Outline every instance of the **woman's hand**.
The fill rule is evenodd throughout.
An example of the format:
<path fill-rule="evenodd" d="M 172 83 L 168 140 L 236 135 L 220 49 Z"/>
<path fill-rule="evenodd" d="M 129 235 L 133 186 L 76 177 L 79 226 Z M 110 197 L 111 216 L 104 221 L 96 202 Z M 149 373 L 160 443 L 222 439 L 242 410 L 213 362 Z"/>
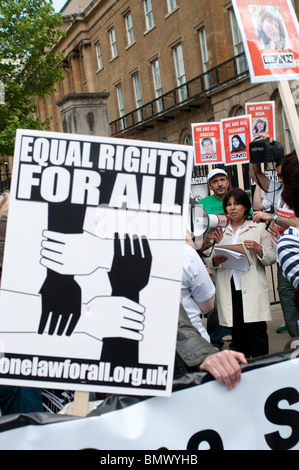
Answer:
<path fill-rule="evenodd" d="M 213 229 L 209 229 L 204 236 L 202 246 L 202 250 L 204 251 L 209 248 L 215 244 L 219 244 L 221 241 L 223 237 L 223 233 L 221 227 L 218 227 Z"/>
<path fill-rule="evenodd" d="M 227 257 L 218 255 L 214 255 L 213 258 L 213 266 L 217 267 L 221 264 L 225 262 L 227 259 Z"/>
<path fill-rule="evenodd" d="M 263 256 L 263 251 L 262 246 L 258 243 L 252 240 L 244 240 L 243 245 L 244 243 L 244 246 L 248 251 L 256 253 L 261 259 Z"/>

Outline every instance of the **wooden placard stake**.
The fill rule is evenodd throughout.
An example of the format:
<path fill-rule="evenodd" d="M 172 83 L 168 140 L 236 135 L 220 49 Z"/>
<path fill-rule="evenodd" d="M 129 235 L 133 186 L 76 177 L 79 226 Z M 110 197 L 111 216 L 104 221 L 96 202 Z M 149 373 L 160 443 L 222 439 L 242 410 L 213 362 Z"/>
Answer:
<path fill-rule="evenodd" d="M 89 408 L 89 392 L 83 391 L 75 391 L 74 397 L 73 414 L 73 415 L 83 417 L 87 416 Z"/>
<path fill-rule="evenodd" d="M 278 88 L 284 109 L 290 129 L 295 148 L 299 160 L 299 120 L 297 112 L 292 93 L 290 87 L 288 80 L 283 80 L 278 82 Z"/>

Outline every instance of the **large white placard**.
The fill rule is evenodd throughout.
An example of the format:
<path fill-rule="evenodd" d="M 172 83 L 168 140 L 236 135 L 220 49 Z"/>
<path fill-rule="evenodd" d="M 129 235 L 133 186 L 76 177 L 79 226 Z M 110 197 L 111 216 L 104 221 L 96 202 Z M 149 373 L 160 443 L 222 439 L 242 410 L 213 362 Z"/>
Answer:
<path fill-rule="evenodd" d="M 0 301 L 0 337 L 3 356 L 0 361 L 0 383 L 29 385 L 73 390 L 116 392 L 138 395 L 167 395 L 171 393 L 185 236 L 188 213 L 193 152 L 191 147 L 121 139 L 91 137 L 68 134 L 21 130 L 17 132 Z"/>

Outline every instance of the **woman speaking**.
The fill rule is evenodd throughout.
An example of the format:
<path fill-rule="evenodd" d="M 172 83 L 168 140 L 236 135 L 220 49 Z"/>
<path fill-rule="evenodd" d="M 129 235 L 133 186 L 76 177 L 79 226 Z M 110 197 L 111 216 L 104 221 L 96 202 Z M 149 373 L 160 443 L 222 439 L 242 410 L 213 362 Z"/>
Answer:
<path fill-rule="evenodd" d="M 272 320 L 265 267 L 275 262 L 276 256 L 271 237 L 265 229 L 265 224 L 257 224 L 248 219 L 251 207 L 251 202 L 245 191 L 235 188 L 228 192 L 223 201 L 223 207 L 231 221 L 224 231 L 222 240 L 217 246 L 226 245 L 243 244 L 249 263 L 249 271 L 243 271 L 236 269 L 228 269 L 223 266 L 227 258 L 213 253 L 211 257 L 207 259 L 210 267 L 214 268 L 216 276 L 216 290 L 217 306 L 220 325 L 232 328 L 232 343 L 233 349 L 244 353 L 247 358 L 265 355 L 269 353 L 269 346 L 266 321 Z"/>

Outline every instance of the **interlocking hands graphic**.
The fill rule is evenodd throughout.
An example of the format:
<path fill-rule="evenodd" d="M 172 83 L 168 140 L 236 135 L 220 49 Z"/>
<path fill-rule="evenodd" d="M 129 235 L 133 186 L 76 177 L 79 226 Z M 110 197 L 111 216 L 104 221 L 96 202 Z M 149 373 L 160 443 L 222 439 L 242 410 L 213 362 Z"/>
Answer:
<path fill-rule="evenodd" d="M 38 333 L 43 333 L 50 318 L 48 334 L 53 335 L 58 325 L 57 334 L 61 335 L 65 332 L 69 337 L 76 330 L 87 334 L 103 342 L 101 360 L 108 360 L 113 362 L 113 357 L 117 356 L 117 361 L 129 361 L 138 362 L 138 342 L 143 339 L 144 319 L 145 307 L 139 304 L 139 296 L 141 291 L 148 283 L 150 275 L 152 260 L 151 250 L 146 237 L 136 237 L 130 238 L 126 233 L 122 249 L 120 237 L 115 233 L 114 241 L 97 237 L 87 232 L 77 233 L 62 233 L 49 230 L 45 230 L 42 235 L 46 238 L 42 241 L 41 264 L 48 269 L 48 275 L 41 290 L 42 300 L 42 315 Z M 74 275 L 88 275 L 100 267 L 107 271 L 111 286 L 111 297 L 98 295 L 81 307 L 81 290 L 74 279 Z M 55 291 L 55 295 L 50 294 Z"/>

